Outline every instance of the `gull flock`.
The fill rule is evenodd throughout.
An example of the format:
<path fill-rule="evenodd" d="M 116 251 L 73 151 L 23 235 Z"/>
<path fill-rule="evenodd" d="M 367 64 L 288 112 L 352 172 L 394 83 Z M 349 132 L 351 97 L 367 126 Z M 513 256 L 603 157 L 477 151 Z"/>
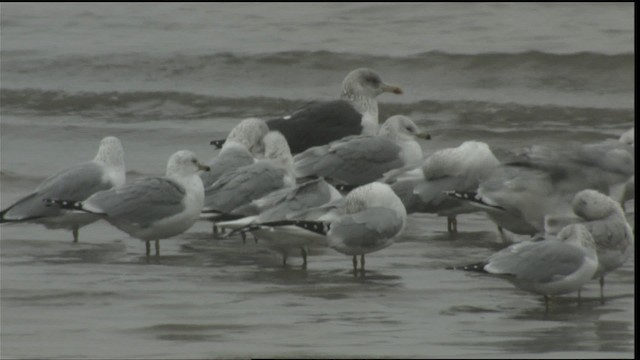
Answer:
<path fill-rule="evenodd" d="M 338 100 L 315 102 L 287 116 L 265 121 L 259 118 L 246 118 L 237 124 L 225 139 L 210 142 L 222 150 L 204 165 L 189 150 L 179 150 L 168 159 L 165 176 L 144 178 L 126 183 L 123 145 L 112 135 L 101 140 L 95 159 L 65 169 L 47 178 L 37 188 L 0 212 L 0 224 L 29 223 L 71 230 L 74 243 L 79 241 L 79 229 L 101 219 L 146 244 L 146 256 L 150 256 L 153 241 L 156 256 L 160 255 L 159 241 L 185 232 L 197 221 L 211 221 L 215 237 L 253 236 L 281 255 L 284 266 L 290 254 L 300 252 L 306 269 L 310 247 L 329 247 L 351 258 L 354 275 L 365 275 L 365 255 L 390 247 L 406 228 L 408 215 L 426 212 L 447 218 L 447 231 L 458 232 L 457 214 L 484 212 L 504 242 L 513 242 L 509 234 L 527 235 L 528 239 L 519 241 L 474 264 L 451 264 L 450 269 L 478 272 L 507 280 L 517 288 L 544 296 L 546 307 L 550 297 L 579 291 L 591 278 L 600 280 L 600 301 L 604 302 L 604 276 L 622 265 L 633 252 L 634 232 L 624 216 L 624 202 L 634 198 L 634 130 L 629 130 L 618 138 L 596 143 L 567 143 L 560 147 L 538 145 L 515 150 L 499 161 L 485 142 L 463 141 L 458 147 L 441 149 L 425 157 L 419 142 L 431 137 L 410 118 L 400 114 L 379 121 L 377 96 L 385 93 L 402 94 L 402 88 L 385 83 L 375 71 L 360 67 L 345 77 Z"/>

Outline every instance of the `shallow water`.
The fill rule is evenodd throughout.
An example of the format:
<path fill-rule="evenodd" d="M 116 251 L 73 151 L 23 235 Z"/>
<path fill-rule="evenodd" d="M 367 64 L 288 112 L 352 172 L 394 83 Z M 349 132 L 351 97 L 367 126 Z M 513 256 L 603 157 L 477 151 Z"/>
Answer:
<path fill-rule="evenodd" d="M 2 25 L 0 55 L 0 202 L 3 209 L 57 170 L 94 157 L 99 139 L 107 135 L 119 136 L 125 149 L 129 179 L 164 173 L 167 158 L 178 149 L 192 149 L 203 161 L 214 155 L 208 140 L 223 137 L 244 116 L 279 116 L 314 99 L 333 99 L 346 72 L 363 65 L 378 70 L 385 81 L 403 86 L 404 96 L 380 96 L 381 119 L 398 112 L 409 115 L 434 136 L 422 145 L 425 153 L 473 139 L 488 142 L 494 150 L 543 143 L 584 142 L 615 138 L 634 124 L 634 91 L 633 4 L 155 4 L 1 4 Z M 367 256 L 365 278 L 352 276 L 350 258 L 327 248 L 314 250 L 307 270 L 300 269 L 301 257 L 292 257 L 287 267 L 261 243 L 236 239 L 213 240 L 209 223 L 197 223 L 184 234 L 161 242 L 161 257 L 144 257 L 144 244 L 101 222 L 81 229 L 79 244 L 71 244 L 71 233 L 31 225 L 0 227 L 0 351 L 3 358 L 119 358 L 378 357 L 619 358 L 634 355 L 634 258 L 606 277 L 606 304 L 600 305 L 597 280 L 586 285 L 580 305 L 574 295 L 559 297 L 546 313 L 542 298 L 518 290 L 502 280 L 448 270 L 443 267 L 480 260 L 503 246 L 493 225 L 481 213 L 459 216 L 459 235 L 446 234 L 446 219 L 428 215 L 412 215 L 403 236 L 391 247 Z M 634 221 L 634 200 L 627 203 L 627 218 Z"/>

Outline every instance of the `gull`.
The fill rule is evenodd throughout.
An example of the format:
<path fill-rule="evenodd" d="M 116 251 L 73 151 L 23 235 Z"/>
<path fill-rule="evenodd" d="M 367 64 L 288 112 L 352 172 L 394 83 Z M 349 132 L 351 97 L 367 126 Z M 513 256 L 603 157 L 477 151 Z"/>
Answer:
<path fill-rule="evenodd" d="M 204 188 L 201 180 L 197 173 L 200 170 L 208 171 L 208 167 L 199 163 L 193 152 L 186 150 L 182 150 L 173 154 L 168 161 L 165 176 L 142 178 L 117 188 L 98 192 L 83 201 L 76 201 L 64 199 L 45 199 L 48 205 L 90 214 L 106 220 L 112 225 L 132 236 L 146 242 L 146 256 L 150 255 L 150 241 L 155 241 L 155 253 L 159 256 L 159 240 L 175 236 L 189 229 L 198 219 L 204 203 Z"/>
<path fill-rule="evenodd" d="M 272 131 L 264 136 L 265 158 L 260 160 L 253 164 L 244 166 L 224 174 L 214 183 L 205 189 L 205 204 L 201 218 L 213 221 L 224 220 L 226 215 L 233 214 L 235 210 L 274 191 L 295 186 L 296 182 L 293 173 L 293 160 L 287 142 L 283 135 L 276 131 Z"/>
<path fill-rule="evenodd" d="M 352 135 L 375 135 L 379 126 L 377 96 L 385 92 L 397 94 L 402 94 L 402 88 L 385 83 L 376 71 L 366 68 L 359 68 L 350 72 L 343 81 L 339 100 L 316 102 L 302 108 L 290 115 L 266 121 L 270 129 L 280 131 L 286 138 L 293 154 L 299 153 L 310 147 L 321 145 Z"/>
<path fill-rule="evenodd" d="M 120 140 L 112 135 L 102 139 L 96 156 L 93 160 L 75 165 L 60 171 L 44 180 L 36 189 L 13 204 L 0 213 L 0 223 L 32 223 L 41 224 L 50 229 L 61 228 L 71 230 L 73 235 L 73 242 L 78 242 L 79 228 L 96 221 L 94 217 L 70 212 L 59 208 L 46 207 L 43 200 L 47 198 L 64 198 L 73 201 L 80 201 L 84 200 L 96 192 L 120 186 L 125 183 L 125 175 L 124 152 Z"/>
<path fill-rule="evenodd" d="M 439 216 L 447 216 L 447 229 L 449 233 L 457 232 L 457 224 L 456 215 L 479 211 L 477 207 L 472 206 L 468 202 L 446 196 L 443 192 L 448 191 L 468 192 L 476 190 L 481 182 L 489 177 L 500 163 L 486 143 L 475 141 L 466 141 L 457 147 L 438 150 L 426 158 L 422 165 L 422 178 L 417 180 L 405 180 L 394 183 L 392 187 L 403 201 L 409 213 L 414 212 L 435 213 Z"/>
<path fill-rule="evenodd" d="M 338 200 L 321 207 L 321 209 L 312 209 L 305 211 L 305 215 L 314 214 L 318 220 L 290 220 L 270 222 L 259 224 L 264 227 L 292 227 L 292 233 L 297 233 L 301 236 L 307 236 L 326 242 L 328 246 L 339 252 L 352 257 L 354 276 L 358 273 L 358 260 L 356 256 L 360 255 L 360 271 L 364 276 L 365 266 L 365 255 L 385 248 L 393 244 L 396 238 L 400 236 L 406 226 L 406 211 L 402 202 L 395 194 L 388 184 L 373 182 L 356 188 L 349 192 L 342 200 Z"/>
<path fill-rule="evenodd" d="M 419 166 L 422 161 L 422 150 L 420 145 L 414 138 L 430 139 L 430 135 L 420 130 L 408 116 L 397 115 L 389 117 L 380 128 L 377 135 L 368 135 L 352 136 L 323 145 L 310 148 L 294 157 L 294 165 L 297 178 L 313 176 L 323 177 L 345 184 L 358 186 L 379 180 L 390 181 L 399 174 Z"/>
<path fill-rule="evenodd" d="M 592 278 L 598 268 L 598 258 L 593 237 L 585 226 L 580 224 L 572 224 L 565 227 L 556 235 L 548 234 L 541 234 L 535 239 L 514 244 L 490 256 L 487 260 L 466 266 L 449 268 L 485 273 L 507 280 L 520 289 L 545 296 L 545 308 L 548 309 L 549 297 L 578 291 Z"/>
<path fill-rule="evenodd" d="M 283 265 L 286 265 L 289 254 L 294 250 L 299 249 L 303 259 L 303 268 L 307 267 L 308 248 L 315 245 L 326 245 L 326 242 L 316 236 L 302 236 L 295 232 L 291 233 L 291 229 L 283 226 L 279 227 L 266 227 L 261 225 L 262 223 L 296 219 L 314 220 L 315 218 L 301 215 L 308 211 L 343 198 L 340 192 L 323 179 L 316 179 L 298 185 L 292 189 L 288 188 L 273 192 L 262 198 L 255 201 L 237 211 L 248 214 L 255 214 L 236 220 L 218 223 L 219 226 L 234 229 L 233 233 L 240 232 L 243 237 L 245 232 L 251 232 L 258 239 L 265 240 L 268 248 L 281 254 L 283 261 Z"/>
<path fill-rule="evenodd" d="M 553 229 L 568 223 L 579 223 L 586 227 L 593 237 L 596 247 L 599 263 L 598 269 L 593 277 L 599 279 L 601 303 L 604 303 L 604 279 L 605 275 L 623 265 L 628 259 L 633 251 L 634 237 L 633 230 L 627 221 L 622 206 L 608 196 L 594 190 L 588 189 L 578 192 L 575 196 L 572 203 L 574 212 L 577 217 L 561 217 L 547 216 L 544 221 L 548 232 L 553 232 Z"/>
<path fill-rule="evenodd" d="M 585 189 L 595 189 L 610 195 L 620 201 L 625 184 L 634 172 L 632 149 L 617 141 L 605 141 L 600 143 L 586 144 L 565 144 L 561 147 L 541 146 L 533 146 L 495 169 L 489 178 L 482 182 L 475 192 L 463 192 L 447 191 L 447 195 L 468 201 L 486 212 L 490 219 L 498 225 L 499 229 L 503 228 L 517 234 L 533 235 L 544 231 L 544 218 L 548 215 L 562 216 L 572 213 L 571 202 L 576 193 Z"/>
<path fill-rule="evenodd" d="M 210 167 L 211 171 L 199 173 L 205 187 L 209 186 L 219 179 L 224 173 L 229 172 L 243 166 L 252 164 L 256 162 L 255 156 L 262 156 L 264 152 L 264 148 L 263 137 L 268 133 L 269 129 L 267 125 L 263 120 L 256 118 L 248 118 L 243 120 L 231 130 L 218 155 L 210 160 L 206 165 Z"/>

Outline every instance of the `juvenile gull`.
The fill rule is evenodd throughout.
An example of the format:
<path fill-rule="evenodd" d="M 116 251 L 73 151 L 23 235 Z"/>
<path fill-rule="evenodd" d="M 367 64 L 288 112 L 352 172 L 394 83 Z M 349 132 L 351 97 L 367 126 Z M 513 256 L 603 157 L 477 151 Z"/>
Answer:
<path fill-rule="evenodd" d="M 609 197 L 594 190 L 587 189 L 579 192 L 575 196 L 572 203 L 574 212 L 577 218 L 570 218 L 566 217 L 560 219 L 549 216 L 545 218 L 545 226 L 550 233 L 564 222 L 577 223 L 584 225 L 591 234 L 595 242 L 599 263 L 598 269 L 593 278 L 599 278 L 601 303 L 604 303 L 604 278 L 606 274 L 622 266 L 628 259 L 633 251 L 634 237 L 633 230 L 627 221 L 620 204 Z"/>
<path fill-rule="evenodd" d="M 269 129 L 263 120 L 256 118 L 249 118 L 243 120 L 231 130 L 225 142 L 217 156 L 211 159 L 206 165 L 210 167 L 211 171 L 199 173 L 203 183 L 206 188 L 215 182 L 225 173 L 236 169 L 243 166 L 253 164 L 256 156 L 262 156 L 264 151 L 263 137 L 268 133 Z"/>
<path fill-rule="evenodd" d="M 120 141 L 116 137 L 108 136 L 101 140 L 97 155 L 94 159 L 63 170 L 45 179 L 33 192 L 19 200 L 0 213 L 0 223 L 18 223 L 23 222 L 41 224 L 50 229 L 64 228 L 72 231 L 74 242 L 78 241 L 79 228 L 95 221 L 96 217 L 74 213 L 58 208 L 47 207 L 43 201 L 47 198 L 61 198 L 73 201 L 82 201 L 97 192 L 119 186 L 125 183 L 125 175 L 124 152 Z"/>
<path fill-rule="evenodd" d="M 420 145 L 414 138 L 430 139 L 429 134 L 421 131 L 411 119 L 402 115 L 395 115 L 386 120 L 379 130 L 377 135 L 368 135 L 352 136 L 323 145 L 310 148 L 294 157 L 294 166 L 297 177 L 316 176 L 334 180 L 340 183 L 352 185 L 363 185 L 374 181 L 391 179 L 405 171 L 418 167 L 422 160 L 422 150 Z"/>
<path fill-rule="evenodd" d="M 207 166 L 200 164 L 193 153 L 187 150 L 182 150 L 175 153 L 169 158 L 165 176 L 143 178 L 113 189 L 97 192 L 86 200 L 76 202 L 63 199 L 48 199 L 47 203 L 52 206 L 57 206 L 99 216 L 126 233 L 145 242 L 146 246 L 146 255 L 150 255 L 150 241 L 155 240 L 156 255 L 159 255 L 159 240 L 171 237 L 181 233 L 190 228 L 198 219 L 204 203 L 204 189 L 200 178 L 197 173 L 200 170 L 208 170 Z"/>
<path fill-rule="evenodd" d="M 280 131 L 288 141 L 292 153 L 297 154 L 313 146 L 323 145 L 350 135 L 356 135 L 363 134 L 372 135 L 376 133 L 378 128 L 378 104 L 376 97 L 385 92 L 397 94 L 402 94 L 402 88 L 384 83 L 379 74 L 369 68 L 359 68 L 349 73 L 342 82 L 342 88 L 339 100 L 315 102 L 287 116 L 267 121 L 270 130 Z"/>
<path fill-rule="evenodd" d="M 375 182 L 356 188 L 346 195 L 343 201 L 339 200 L 321 207 L 327 212 L 316 221 L 300 220 L 291 220 L 267 223 L 261 225 L 277 227 L 295 225 L 301 234 L 305 232 L 316 237 L 326 237 L 328 246 L 344 254 L 353 256 L 353 262 L 354 276 L 358 271 L 357 256 L 360 255 L 360 271 L 364 276 L 365 255 L 385 248 L 391 245 L 402 232 L 406 224 L 406 211 L 401 201 L 387 184 Z"/>
<path fill-rule="evenodd" d="M 510 246 L 490 256 L 486 261 L 452 269 L 458 269 L 491 274 L 509 281 L 519 289 L 543 295 L 547 309 L 549 296 L 564 294 L 577 291 L 592 278 L 598 267 L 598 258 L 593 238 L 585 226 L 578 224 L 573 224 L 565 227 L 557 235 L 545 234 L 535 240 L 521 242 Z"/>
<path fill-rule="evenodd" d="M 271 131 L 263 138 L 265 149 L 265 158 L 260 160 L 253 164 L 245 166 L 224 174 L 214 183 L 205 190 L 205 205 L 201 219 L 219 220 L 225 215 L 234 213 L 234 210 L 279 189 L 295 186 L 295 178 L 293 174 L 293 160 L 286 139 L 279 132 Z"/>
<path fill-rule="evenodd" d="M 448 148 L 437 151 L 426 158 L 422 165 L 422 180 L 405 180 L 392 185 L 393 189 L 401 194 L 401 198 L 409 213 L 414 212 L 435 213 L 440 216 L 447 216 L 447 230 L 452 233 L 457 231 L 457 224 L 456 215 L 480 210 L 466 201 L 446 196 L 443 192 L 448 191 L 468 192 L 476 190 L 481 182 L 490 176 L 500 163 L 487 144 L 476 141 L 467 141 L 455 148 Z M 412 184 L 415 185 L 411 194 L 405 189 Z"/>
<path fill-rule="evenodd" d="M 284 226 L 279 227 L 261 226 L 262 223 L 294 219 L 315 220 L 315 218 L 301 216 L 309 209 L 316 208 L 342 198 L 341 194 L 332 186 L 322 179 L 316 179 L 298 185 L 290 190 L 289 188 L 274 192 L 237 211 L 244 213 L 256 213 L 257 215 L 249 216 L 238 220 L 218 223 L 219 226 L 235 229 L 244 236 L 244 232 L 251 232 L 257 239 L 264 240 L 268 248 L 281 254 L 285 266 L 292 251 L 300 250 L 303 260 L 303 268 L 306 268 L 308 249 L 314 245 L 326 246 L 326 242 L 323 237 L 313 236 L 303 236 Z"/>

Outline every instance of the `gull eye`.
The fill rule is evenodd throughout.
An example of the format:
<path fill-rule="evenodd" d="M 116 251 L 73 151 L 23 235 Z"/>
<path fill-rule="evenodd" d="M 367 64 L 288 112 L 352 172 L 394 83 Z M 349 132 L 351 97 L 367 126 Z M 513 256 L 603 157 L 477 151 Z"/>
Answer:
<path fill-rule="evenodd" d="M 412 127 L 408 126 L 405 128 L 408 132 L 414 132 L 414 129 Z"/>
<path fill-rule="evenodd" d="M 380 79 L 377 79 L 379 78 L 372 76 L 370 76 L 366 78 L 366 81 L 376 86 L 380 84 Z"/>
<path fill-rule="evenodd" d="M 197 164 L 197 160 L 194 158 L 192 158 L 191 161 L 193 164 Z"/>

